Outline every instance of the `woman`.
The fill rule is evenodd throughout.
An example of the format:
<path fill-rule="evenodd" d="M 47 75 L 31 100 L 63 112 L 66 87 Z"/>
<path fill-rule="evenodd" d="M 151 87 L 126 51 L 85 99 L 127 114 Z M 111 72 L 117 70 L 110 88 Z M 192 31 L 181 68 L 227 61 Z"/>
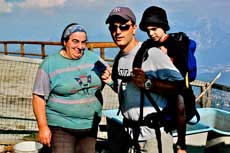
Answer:
<path fill-rule="evenodd" d="M 33 108 L 37 121 L 39 130 L 38 139 L 41 143 L 50 147 L 53 153 L 94 153 L 95 149 L 97 130 L 100 119 L 102 108 L 102 97 L 101 90 L 103 89 L 104 83 L 100 78 L 101 74 L 108 65 L 98 56 L 92 52 L 86 50 L 87 34 L 84 27 L 76 23 L 72 23 L 65 28 L 61 37 L 61 41 L 63 48 L 57 53 L 48 56 L 41 64 L 38 70 L 33 90 Z"/>

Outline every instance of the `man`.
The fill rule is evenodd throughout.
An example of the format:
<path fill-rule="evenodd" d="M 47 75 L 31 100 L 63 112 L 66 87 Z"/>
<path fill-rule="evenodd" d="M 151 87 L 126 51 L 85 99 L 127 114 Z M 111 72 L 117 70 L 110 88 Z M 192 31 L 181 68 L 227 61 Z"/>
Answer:
<path fill-rule="evenodd" d="M 113 86 L 114 90 L 118 92 L 120 105 L 120 109 L 124 118 L 124 126 L 126 126 L 126 130 L 130 135 L 133 141 L 128 152 L 132 152 L 159 153 L 157 152 L 169 153 L 173 153 L 173 144 L 172 135 L 165 133 L 163 129 L 160 129 L 161 137 L 157 139 L 156 138 L 160 134 L 155 135 L 160 130 L 141 125 L 133 126 L 128 123 L 136 123 L 140 119 L 142 112 L 140 108 L 141 94 L 140 90 L 144 90 L 148 91 L 154 100 L 161 109 L 167 105 L 167 99 L 161 94 L 178 94 L 183 85 L 183 78 L 167 56 L 158 48 L 153 48 L 149 49 L 147 58 L 143 63 L 141 68 L 132 68 L 133 61 L 136 54 L 142 43 L 135 38 L 137 28 L 135 15 L 128 7 L 115 7 L 110 13 L 106 20 L 106 24 L 109 24 L 109 30 L 114 41 L 120 49 L 120 50 L 116 58 L 119 57 L 117 66 L 113 66 L 113 78 L 114 84 Z M 156 111 L 146 97 L 144 98 L 143 117 L 144 117 Z M 105 80 L 109 78 L 110 74 L 110 70 L 106 70 L 102 77 Z"/>

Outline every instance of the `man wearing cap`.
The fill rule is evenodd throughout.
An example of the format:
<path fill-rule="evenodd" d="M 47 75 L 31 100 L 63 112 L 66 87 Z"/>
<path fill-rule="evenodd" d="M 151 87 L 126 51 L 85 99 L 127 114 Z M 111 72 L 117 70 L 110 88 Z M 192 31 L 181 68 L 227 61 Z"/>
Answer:
<path fill-rule="evenodd" d="M 148 52 L 148 56 L 142 64 L 142 68 L 132 68 L 133 60 L 139 48 L 141 47 L 142 43 L 135 38 L 136 30 L 137 32 L 136 18 L 133 12 L 127 7 L 122 7 L 118 6 L 111 10 L 106 20 L 106 24 L 109 24 L 109 30 L 114 41 L 120 49 L 120 50 L 115 59 L 117 59 L 117 64 L 114 63 L 113 67 L 112 76 L 114 82 L 113 87 L 118 93 L 121 112 L 124 118 L 123 124 L 132 141 L 129 145 L 129 152 L 142 153 L 173 153 L 173 144 L 172 135 L 165 133 L 163 129 L 156 129 L 143 125 L 138 124 L 138 122 L 142 113 L 144 118 L 151 113 L 155 113 L 157 112 L 145 96 L 143 113 L 140 108 L 141 94 L 140 90 L 144 90 L 148 91 L 154 100 L 161 109 L 167 105 L 167 99 L 161 95 L 173 94 L 177 94 L 182 87 L 183 82 L 183 78 L 179 72 L 170 60 L 168 56 L 163 53 L 159 48 L 150 48 Z M 155 133 L 160 132 L 160 138 L 156 139 L 159 134 Z M 133 126 L 127 123 L 137 123 Z M 104 74 L 104 80 L 108 75 Z"/>

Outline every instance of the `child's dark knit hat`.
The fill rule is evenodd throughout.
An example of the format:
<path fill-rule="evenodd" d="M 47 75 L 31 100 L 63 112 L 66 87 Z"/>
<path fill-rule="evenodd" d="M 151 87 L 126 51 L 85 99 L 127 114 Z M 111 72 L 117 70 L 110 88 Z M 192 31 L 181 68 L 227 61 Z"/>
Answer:
<path fill-rule="evenodd" d="M 152 7 L 147 8 L 144 12 L 140 23 L 139 26 L 142 31 L 146 31 L 146 26 L 153 25 L 154 25 L 158 26 L 162 28 L 166 31 L 168 31 L 170 28 L 168 24 L 167 15 L 165 10 L 159 7 L 155 6 L 150 6 Z"/>

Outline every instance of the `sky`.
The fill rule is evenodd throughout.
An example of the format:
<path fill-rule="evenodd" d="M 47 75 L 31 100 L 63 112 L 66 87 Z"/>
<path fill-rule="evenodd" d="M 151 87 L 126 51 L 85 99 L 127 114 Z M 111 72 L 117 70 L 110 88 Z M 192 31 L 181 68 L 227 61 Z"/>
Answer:
<path fill-rule="evenodd" d="M 63 30 L 68 23 L 76 22 L 82 24 L 87 30 L 89 41 L 112 41 L 108 28 L 105 21 L 111 9 L 117 6 L 126 6 L 131 8 L 137 17 L 137 24 L 139 24 L 143 12 L 148 6 L 155 5 L 164 8 L 167 12 L 170 29 L 168 32 L 175 32 L 182 31 L 186 33 L 189 37 L 197 42 L 196 54 L 198 66 L 202 68 L 205 71 L 209 71 L 207 67 L 230 72 L 230 30 L 230 0 L 220 0 L 216 1 L 212 0 L 0 0 L 0 40 L 19 40 L 42 41 L 59 41 Z M 147 36 L 145 33 L 138 29 L 136 36 L 141 41 L 145 40 Z"/>

